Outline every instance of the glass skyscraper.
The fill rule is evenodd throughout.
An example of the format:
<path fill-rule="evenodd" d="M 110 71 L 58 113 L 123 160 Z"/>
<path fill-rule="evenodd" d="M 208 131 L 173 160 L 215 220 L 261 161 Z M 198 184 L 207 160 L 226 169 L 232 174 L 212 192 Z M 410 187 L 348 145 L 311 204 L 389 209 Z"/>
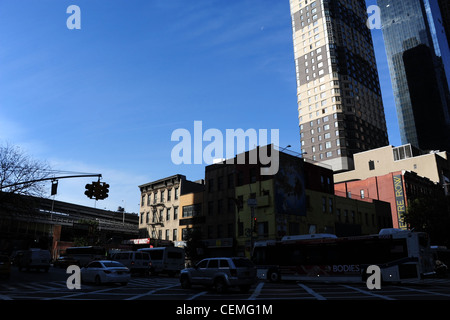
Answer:
<path fill-rule="evenodd" d="M 403 144 L 409 143 L 423 150 L 445 150 L 450 151 L 450 98 L 449 94 L 450 72 L 450 54 L 447 40 L 437 0 L 378 0 L 378 4 L 381 10 L 382 29 L 393 88 L 401 139 Z"/>

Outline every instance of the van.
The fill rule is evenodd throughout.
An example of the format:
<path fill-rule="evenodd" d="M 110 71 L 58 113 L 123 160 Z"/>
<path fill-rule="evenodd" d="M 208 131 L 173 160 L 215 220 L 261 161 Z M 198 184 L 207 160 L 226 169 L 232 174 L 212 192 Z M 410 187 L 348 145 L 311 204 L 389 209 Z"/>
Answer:
<path fill-rule="evenodd" d="M 130 271 L 132 273 L 148 274 L 150 270 L 151 265 L 151 261 L 149 253 L 134 251 L 122 251 L 113 254 L 111 259 L 121 263 L 127 267 Z"/>
<path fill-rule="evenodd" d="M 39 270 L 40 269 L 44 270 L 47 273 L 50 267 L 51 257 L 49 250 L 35 249 L 30 249 L 22 252 L 17 262 L 18 268 L 20 272 L 24 267 L 27 271 L 33 269 Z"/>
<path fill-rule="evenodd" d="M 155 248 L 148 248 L 138 249 L 139 252 L 146 252 L 150 254 L 151 262 L 151 267 L 150 271 L 152 274 L 165 273 L 169 275 L 169 276 L 173 276 L 183 270 L 185 266 L 185 252 L 184 248 L 174 247 L 157 247 Z"/>

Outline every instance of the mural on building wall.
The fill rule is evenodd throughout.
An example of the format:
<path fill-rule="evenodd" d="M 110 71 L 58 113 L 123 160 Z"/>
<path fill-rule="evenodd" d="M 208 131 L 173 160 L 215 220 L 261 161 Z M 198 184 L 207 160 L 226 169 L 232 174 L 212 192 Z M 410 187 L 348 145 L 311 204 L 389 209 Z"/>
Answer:
<path fill-rule="evenodd" d="M 275 202 L 276 212 L 280 214 L 291 214 L 306 216 L 306 203 L 305 182 L 303 168 L 303 164 L 300 159 L 288 157 L 284 157 L 280 162 L 280 167 L 278 172 L 275 177 Z"/>

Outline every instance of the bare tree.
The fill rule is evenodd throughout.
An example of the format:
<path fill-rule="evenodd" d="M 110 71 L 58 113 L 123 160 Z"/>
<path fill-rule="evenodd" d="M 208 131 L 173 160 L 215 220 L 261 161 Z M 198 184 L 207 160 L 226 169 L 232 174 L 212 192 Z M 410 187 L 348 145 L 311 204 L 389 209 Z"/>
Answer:
<path fill-rule="evenodd" d="M 36 180 L 44 179 L 49 177 L 50 168 L 49 165 L 43 162 L 32 159 L 23 152 L 19 147 L 8 144 L 0 145 L 0 191 L 10 193 L 25 195 L 40 196 L 44 196 L 44 187 L 45 183 Z"/>

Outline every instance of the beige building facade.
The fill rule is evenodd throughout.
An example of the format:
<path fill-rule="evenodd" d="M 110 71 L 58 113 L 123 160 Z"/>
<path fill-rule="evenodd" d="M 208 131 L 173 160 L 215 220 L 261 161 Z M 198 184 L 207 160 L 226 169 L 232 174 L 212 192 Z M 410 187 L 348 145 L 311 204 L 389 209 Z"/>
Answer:
<path fill-rule="evenodd" d="M 403 170 L 417 173 L 418 176 L 427 178 L 433 182 L 441 184 L 448 191 L 450 179 L 450 160 L 447 152 L 440 152 L 424 153 L 408 144 L 397 147 L 388 146 L 355 154 L 354 157 L 355 169 L 347 172 L 338 173 L 334 175 L 334 179 L 335 183 L 356 180 L 363 180 L 372 177 L 385 175 L 394 172 Z"/>
<path fill-rule="evenodd" d="M 186 180 L 185 176 L 181 175 L 175 175 L 139 186 L 141 193 L 140 215 L 139 226 L 141 237 L 154 239 L 175 241 L 179 241 L 179 220 L 180 194 L 182 181 Z"/>

